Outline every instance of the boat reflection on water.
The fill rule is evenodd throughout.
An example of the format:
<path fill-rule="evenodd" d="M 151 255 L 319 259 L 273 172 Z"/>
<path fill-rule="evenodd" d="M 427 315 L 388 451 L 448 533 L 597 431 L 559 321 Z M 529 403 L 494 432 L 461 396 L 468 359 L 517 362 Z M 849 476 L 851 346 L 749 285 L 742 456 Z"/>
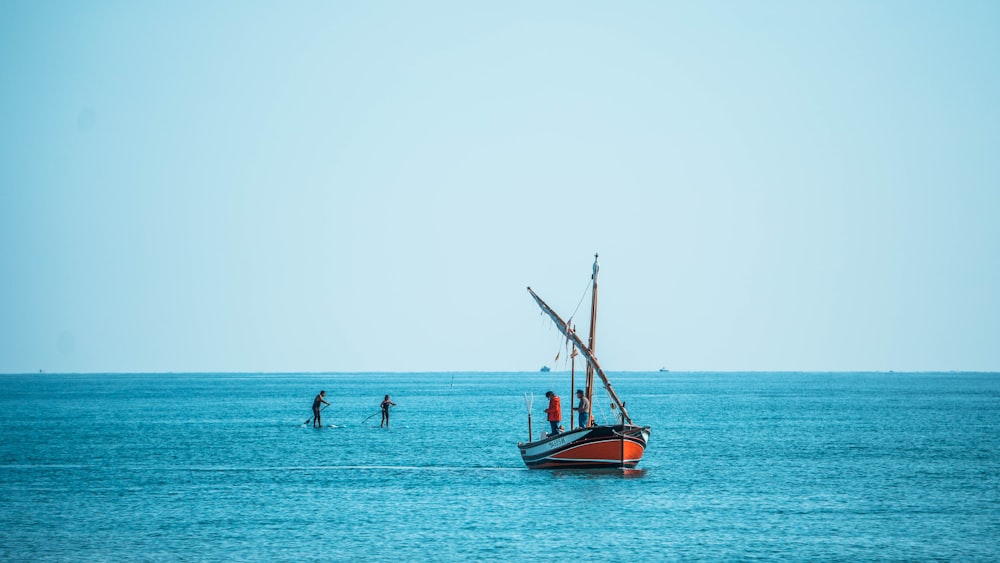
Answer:
<path fill-rule="evenodd" d="M 604 468 L 600 469 L 555 469 L 546 473 L 558 477 L 571 477 L 575 479 L 599 480 L 604 479 L 639 479 L 644 478 L 647 474 L 647 469 L 609 468 Z"/>

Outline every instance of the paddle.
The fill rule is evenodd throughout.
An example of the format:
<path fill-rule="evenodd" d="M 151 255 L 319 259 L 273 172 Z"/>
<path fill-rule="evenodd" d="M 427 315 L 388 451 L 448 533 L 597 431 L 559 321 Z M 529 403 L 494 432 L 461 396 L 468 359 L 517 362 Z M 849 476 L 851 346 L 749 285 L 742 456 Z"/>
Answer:
<path fill-rule="evenodd" d="M 370 415 L 364 419 L 361 423 L 362 424 L 363 424 L 373 417 L 382 413 L 382 409 Z M 391 406 L 396 406 L 395 403 L 390 403 Z"/>
<path fill-rule="evenodd" d="M 307 425 L 311 423 L 314 417 L 312 415 L 311 417 L 305 421 L 304 425 Z M 320 410 L 321 413 L 329 405 L 328 405 L 324 405 Z"/>

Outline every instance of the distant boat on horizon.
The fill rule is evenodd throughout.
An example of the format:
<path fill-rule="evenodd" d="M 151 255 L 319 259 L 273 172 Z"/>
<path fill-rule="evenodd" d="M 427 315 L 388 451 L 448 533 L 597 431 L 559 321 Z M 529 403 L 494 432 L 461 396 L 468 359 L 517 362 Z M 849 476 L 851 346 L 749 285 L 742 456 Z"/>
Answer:
<path fill-rule="evenodd" d="M 659 372 L 668 372 L 671 371 L 664 367 L 661 367 L 659 370 Z"/>
<path fill-rule="evenodd" d="M 543 365 L 540 370 L 540 372 L 550 372 L 550 368 L 547 366 Z"/>

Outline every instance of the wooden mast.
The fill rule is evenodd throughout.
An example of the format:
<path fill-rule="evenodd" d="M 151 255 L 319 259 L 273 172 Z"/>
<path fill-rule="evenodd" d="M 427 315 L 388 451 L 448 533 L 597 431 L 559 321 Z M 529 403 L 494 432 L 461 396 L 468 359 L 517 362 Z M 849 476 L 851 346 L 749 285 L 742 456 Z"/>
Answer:
<path fill-rule="evenodd" d="M 574 419 L 572 407 L 575 395 L 575 358 L 578 353 L 574 347 L 570 355 L 571 359 L 571 391 L 569 395 L 570 403 L 569 401 L 570 409 L 570 430 L 574 430 Z M 573 329 L 575 332 L 575 325 Z"/>
<path fill-rule="evenodd" d="M 592 291 L 591 312 L 588 343 L 588 349 L 593 356 L 595 351 L 596 331 L 596 318 L 598 298 L 598 274 L 599 270 L 598 255 L 596 252 L 593 266 L 592 281 Z M 594 371 L 592 365 L 588 362 L 586 368 L 585 393 L 586 398 L 591 406 L 588 421 L 588 427 L 593 423 L 593 383 Z"/>

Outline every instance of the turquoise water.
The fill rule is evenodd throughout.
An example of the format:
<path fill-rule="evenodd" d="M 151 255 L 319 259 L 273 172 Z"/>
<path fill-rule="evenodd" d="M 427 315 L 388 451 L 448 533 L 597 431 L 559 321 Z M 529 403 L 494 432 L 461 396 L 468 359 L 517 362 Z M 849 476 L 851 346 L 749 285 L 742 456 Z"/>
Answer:
<path fill-rule="evenodd" d="M 552 387 L 568 402 L 569 382 L 565 374 L 511 373 L 365 374 L 0 375 L 0 561 L 179 560 L 385 560 L 416 561 L 553 559 L 600 561 L 776 559 L 785 560 L 1000 560 L 1000 374 L 610 373 L 635 422 L 652 426 L 650 444 L 637 472 L 554 472 L 525 470 L 514 444 L 528 436 L 523 392 L 534 392 L 535 434 L 541 429 L 544 391 Z M 313 395 L 324 388 L 333 406 L 324 412 L 325 429 L 305 428 Z M 387 392 L 397 404 L 388 430 L 379 428 L 378 404 Z"/>

